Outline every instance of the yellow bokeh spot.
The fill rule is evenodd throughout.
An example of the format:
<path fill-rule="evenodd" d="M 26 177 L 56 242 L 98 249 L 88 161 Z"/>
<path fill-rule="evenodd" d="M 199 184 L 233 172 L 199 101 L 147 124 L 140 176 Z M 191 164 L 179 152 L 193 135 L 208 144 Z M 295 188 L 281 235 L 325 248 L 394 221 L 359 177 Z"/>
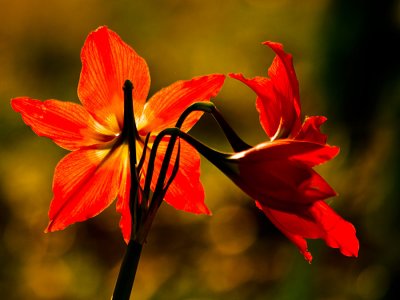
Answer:
<path fill-rule="evenodd" d="M 209 236 L 215 247 L 220 253 L 231 255 L 238 254 L 246 250 L 255 242 L 257 234 L 257 228 L 254 214 L 239 206 L 226 206 L 216 211 L 209 223 Z"/>

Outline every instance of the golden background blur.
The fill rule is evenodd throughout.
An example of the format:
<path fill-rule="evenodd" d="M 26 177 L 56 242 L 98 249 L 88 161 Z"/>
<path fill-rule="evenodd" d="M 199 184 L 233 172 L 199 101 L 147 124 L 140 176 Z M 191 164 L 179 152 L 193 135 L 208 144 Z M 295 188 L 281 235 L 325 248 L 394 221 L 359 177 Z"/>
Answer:
<path fill-rule="evenodd" d="M 119 217 L 113 205 L 98 217 L 56 233 L 43 234 L 48 221 L 47 212 L 52 195 L 51 186 L 54 166 L 67 153 L 47 139 L 37 137 L 10 108 L 10 98 L 24 95 L 39 99 L 55 99 L 77 101 L 76 89 L 80 72 L 80 50 L 88 33 L 103 24 L 116 32 L 148 62 L 152 79 L 151 94 L 177 80 L 210 73 L 242 72 L 246 76 L 265 75 L 273 57 L 272 51 L 259 43 L 268 40 L 284 43 L 286 51 L 292 53 L 300 87 L 303 112 L 308 115 L 325 115 L 329 119 L 324 128 L 330 143 L 341 146 L 341 154 L 333 161 L 318 169 L 341 196 L 329 201 L 336 211 L 356 226 L 361 245 L 359 259 L 345 257 L 319 240 L 308 242 L 315 261 L 310 266 L 290 242 L 255 208 L 254 203 L 211 165 L 203 160 L 202 177 L 206 192 L 206 202 L 213 213 L 212 217 L 191 215 L 174 209 L 166 204 L 161 207 L 142 254 L 132 298 L 137 300 L 156 299 L 216 300 L 267 299 L 400 299 L 400 268 L 399 117 L 399 53 L 400 1 L 339 1 L 253 0 L 159 0 L 149 1 L 63 0 L 0 0 L 0 299 L 110 299 L 125 247 L 118 227 Z M 254 105 L 255 95 L 241 83 L 227 79 L 222 91 L 214 101 L 232 125 L 247 142 L 254 144 L 265 140 Z M 228 147 L 210 118 L 205 117 L 191 133 L 215 148 L 227 151 Z"/>

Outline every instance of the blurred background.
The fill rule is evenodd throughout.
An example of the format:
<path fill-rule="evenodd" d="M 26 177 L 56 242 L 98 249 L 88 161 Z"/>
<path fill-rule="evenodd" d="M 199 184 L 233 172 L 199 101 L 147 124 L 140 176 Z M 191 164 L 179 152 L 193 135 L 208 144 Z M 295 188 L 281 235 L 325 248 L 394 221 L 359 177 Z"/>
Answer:
<path fill-rule="evenodd" d="M 325 115 L 330 120 L 323 126 L 330 143 L 341 147 L 340 157 L 317 169 L 341 195 L 329 201 L 336 211 L 356 226 L 361 245 L 358 259 L 345 257 L 319 240 L 308 243 L 315 260 L 310 266 L 292 245 L 254 205 L 252 201 L 212 166 L 203 160 L 202 177 L 206 192 L 206 202 L 213 213 L 212 217 L 192 215 L 178 211 L 166 204 L 161 207 L 142 254 L 132 299 L 240 300 L 245 299 L 400 299 L 400 195 L 399 128 L 400 96 L 399 57 L 400 1 L 294 0 L 161 0 L 155 1 L 57 0 L 0 0 L 0 296 L 9 299 L 110 299 L 125 247 L 118 227 L 119 217 L 113 205 L 98 217 L 56 233 L 43 234 L 48 221 L 47 212 L 52 195 L 51 184 L 55 164 L 67 153 L 47 139 L 37 137 L 10 108 L 10 98 L 27 95 L 34 98 L 78 101 L 76 90 L 80 72 L 80 50 L 88 33 L 101 25 L 107 25 L 147 60 L 152 78 L 151 94 L 177 80 L 210 73 L 243 72 L 246 76 L 265 75 L 273 57 L 272 51 L 260 43 L 266 40 L 281 42 L 293 56 L 300 85 L 303 112 L 308 115 Z M 254 105 L 255 96 L 247 87 L 228 78 L 222 91 L 214 102 L 241 136 L 252 145 L 265 140 Z M 205 116 L 191 133 L 220 151 L 229 149 L 212 120 Z"/>

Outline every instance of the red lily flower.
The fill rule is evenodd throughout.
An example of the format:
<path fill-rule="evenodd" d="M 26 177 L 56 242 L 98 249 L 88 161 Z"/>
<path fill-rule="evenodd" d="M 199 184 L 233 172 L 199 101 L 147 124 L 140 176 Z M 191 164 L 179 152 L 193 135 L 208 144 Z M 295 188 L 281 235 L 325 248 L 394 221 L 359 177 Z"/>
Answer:
<path fill-rule="evenodd" d="M 299 86 L 295 71 L 293 66 L 292 55 L 284 52 L 282 44 L 268 41 L 263 43 L 275 51 L 276 55 L 268 71 L 269 78 L 263 77 L 256 77 L 251 79 L 247 79 L 241 74 L 230 74 L 230 77 L 240 80 L 251 88 L 257 94 L 256 107 L 260 116 L 260 122 L 264 130 L 272 141 L 278 138 L 287 138 L 304 139 L 325 143 L 326 141 L 326 136 L 319 132 L 319 127 L 326 121 L 326 117 L 317 116 L 307 117 L 302 125 L 301 122 L 301 108 L 299 92 Z"/>
<path fill-rule="evenodd" d="M 349 256 L 357 256 L 359 246 L 353 225 L 340 217 L 323 201 L 337 194 L 322 177 L 316 172 L 312 168 L 325 162 L 335 157 L 339 151 L 338 147 L 308 141 L 289 139 L 281 139 L 265 142 L 253 147 L 232 154 L 222 153 L 209 148 L 190 136 L 182 132 L 177 132 L 178 136 L 192 144 L 199 152 L 223 172 L 240 188 L 251 197 L 256 200 L 256 204 L 276 226 L 296 245 L 307 261 L 311 262 L 312 257 L 307 248 L 306 238 L 315 239 L 319 238 L 324 239 L 327 245 L 333 248 L 339 248 L 342 254 Z"/>
<path fill-rule="evenodd" d="M 46 231 L 54 231 L 63 229 L 69 225 L 95 216 L 103 211 L 117 198 L 117 211 L 122 215 L 120 224 L 125 241 L 129 240 L 131 228 L 131 221 L 129 209 L 130 172 L 128 142 L 120 139 L 124 123 L 124 100 L 122 87 L 126 79 L 133 83 L 134 114 L 139 135 L 136 139 L 138 161 L 158 132 L 168 127 L 173 127 L 183 110 L 193 102 L 207 101 L 218 93 L 224 81 L 225 76 L 216 74 L 199 77 L 186 81 L 178 81 L 156 93 L 146 102 L 150 84 L 149 70 L 145 60 L 141 57 L 114 32 L 105 27 L 100 27 L 87 37 L 81 52 L 82 68 L 78 88 L 78 95 L 82 105 L 54 100 L 41 101 L 26 97 L 12 99 L 12 108 L 21 114 L 25 123 L 31 127 L 36 134 L 50 138 L 58 145 L 72 152 L 65 156 L 56 166 L 53 183 L 53 197 L 49 211 L 50 221 Z M 199 156 L 188 143 L 182 142 L 180 153 L 180 168 L 165 197 L 166 202 L 177 208 L 189 212 L 210 214 L 204 202 L 204 192 L 199 177 Z M 187 131 L 201 118 L 201 113 L 195 113 L 183 124 L 183 130 Z M 166 146 L 166 141 L 158 149 L 155 174 L 161 164 Z M 145 146 L 144 141 L 147 134 L 151 134 L 149 144 Z M 143 182 L 146 174 L 142 172 L 138 181 Z M 142 170 L 146 170 L 146 162 Z"/>
<path fill-rule="evenodd" d="M 311 168 L 333 158 L 339 151 L 339 147 L 331 147 L 326 144 L 327 136 L 320 132 L 320 127 L 327 119 L 322 116 L 307 117 L 301 125 L 301 114 L 298 82 L 292 60 L 292 55 L 285 53 L 281 44 L 267 41 L 263 43 L 275 51 L 276 55 L 268 71 L 269 78 L 263 77 L 258 77 L 247 79 L 241 74 L 229 74 L 233 78 L 238 79 L 250 87 L 257 95 L 256 106 L 260 116 L 260 123 L 272 142 L 262 144 L 244 152 L 236 154 L 240 175 L 240 183 L 244 186 L 244 190 L 256 200 L 257 205 L 276 226 L 296 245 L 307 260 L 311 263 L 312 257 L 307 248 L 306 238 L 323 238 L 328 246 L 340 249 L 341 253 L 347 256 L 357 256 L 359 248 L 354 226 L 337 215 L 323 200 L 336 195 L 333 189 Z M 292 153 L 302 153 L 301 158 L 293 158 Z M 316 159 L 315 154 L 318 158 L 321 152 L 325 153 L 324 158 Z M 321 147 L 317 152 L 311 149 Z M 272 149 L 280 150 L 271 152 Z"/>
<path fill-rule="evenodd" d="M 281 230 L 298 248 L 307 261 L 311 262 L 312 257 L 307 248 L 306 238 L 314 239 L 319 238 L 324 239 L 328 246 L 340 249 L 341 253 L 347 256 L 357 256 L 359 247 L 355 232 L 354 226 L 337 215 L 324 201 L 324 200 L 337 194 L 328 184 L 312 167 L 319 165 L 335 157 L 339 151 L 337 147 L 306 141 L 281 139 L 271 142 L 266 142 L 250 149 L 233 155 L 228 159 L 237 164 L 239 173 L 236 182 L 246 193 L 256 200 L 257 207 L 261 209 L 277 228 Z"/>

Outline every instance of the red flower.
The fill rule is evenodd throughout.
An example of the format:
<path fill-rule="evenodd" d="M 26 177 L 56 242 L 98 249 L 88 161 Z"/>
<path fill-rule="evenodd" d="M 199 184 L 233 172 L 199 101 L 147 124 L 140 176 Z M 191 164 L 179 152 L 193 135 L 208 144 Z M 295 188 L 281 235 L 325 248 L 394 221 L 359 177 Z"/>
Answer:
<path fill-rule="evenodd" d="M 320 132 L 320 126 L 326 121 L 326 117 L 318 116 L 307 117 L 301 125 L 301 113 L 298 81 L 295 72 L 290 54 L 285 53 L 281 44 L 270 42 L 264 42 L 275 51 L 276 55 L 268 71 L 269 78 L 261 77 L 247 79 L 241 74 L 230 74 L 230 76 L 241 81 L 249 86 L 257 95 L 256 106 L 260 116 L 260 122 L 271 141 L 234 155 L 231 159 L 235 160 L 239 168 L 239 176 L 236 181 L 240 187 L 256 200 L 257 205 L 276 226 L 297 246 L 306 259 L 311 262 L 312 257 L 307 248 L 306 238 L 323 238 L 328 246 L 340 249 L 341 253 L 347 256 L 357 256 L 359 247 L 354 226 L 337 215 L 323 200 L 336 195 L 335 191 L 311 168 L 333 158 L 339 151 L 339 147 L 332 147 L 326 144 L 327 137 Z"/>
<path fill-rule="evenodd" d="M 133 83 L 134 112 L 139 135 L 136 139 L 137 156 L 139 160 L 144 150 L 144 140 L 147 134 L 151 133 L 149 148 L 152 140 L 161 130 L 173 126 L 184 109 L 194 102 L 207 101 L 218 93 L 224 81 L 225 76 L 216 74 L 199 77 L 186 81 L 178 81 L 156 93 L 146 102 L 150 84 L 149 71 L 145 60 L 141 57 L 114 32 L 105 27 L 100 27 L 87 37 L 81 52 L 82 68 L 78 89 L 78 95 L 82 105 L 54 100 L 39 101 L 28 97 L 16 98 L 12 100 L 12 108 L 21 114 L 25 123 L 31 127 L 36 134 L 50 138 L 58 145 L 72 152 L 63 158 L 56 166 L 53 183 L 53 197 L 49 212 L 50 221 L 46 231 L 54 231 L 63 229 L 69 225 L 96 216 L 106 208 L 118 197 L 117 210 L 122 215 L 120 224 L 125 241 L 129 241 L 131 226 L 129 207 L 130 173 L 128 144 L 120 136 L 123 128 L 124 102 L 122 86 L 127 79 Z M 199 177 L 199 155 L 187 143 L 181 142 L 180 168 L 165 197 L 166 201 L 176 208 L 195 213 L 210 213 L 204 202 L 204 192 Z M 183 125 L 183 131 L 187 131 L 201 118 L 201 113 L 195 113 Z M 167 142 L 161 144 L 156 160 L 156 175 L 159 170 Z M 139 180 L 143 183 L 146 174 L 142 171 Z"/>

